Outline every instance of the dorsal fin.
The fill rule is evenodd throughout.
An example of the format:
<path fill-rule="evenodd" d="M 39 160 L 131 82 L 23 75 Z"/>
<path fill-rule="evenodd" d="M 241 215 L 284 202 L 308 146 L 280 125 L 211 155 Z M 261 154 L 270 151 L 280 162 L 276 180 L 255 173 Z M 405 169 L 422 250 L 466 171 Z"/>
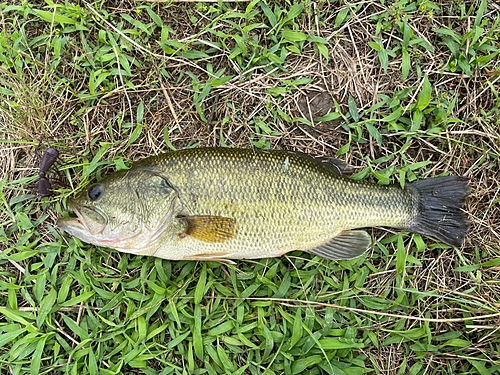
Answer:
<path fill-rule="evenodd" d="M 335 174 L 339 176 L 347 176 L 352 174 L 352 168 L 347 165 L 344 161 L 331 157 L 326 156 L 322 157 L 317 157 L 298 151 L 292 151 L 296 154 L 303 158 L 311 160 L 324 166 L 328 169 Z"/>
<path fill-rule="evenodd" d="M 352 174 L 354 170 L 343 161 L 342 160 L 331 157 L 317 157 L 316 159 L 336 174 L 342 176 L 348 176 Z"/>

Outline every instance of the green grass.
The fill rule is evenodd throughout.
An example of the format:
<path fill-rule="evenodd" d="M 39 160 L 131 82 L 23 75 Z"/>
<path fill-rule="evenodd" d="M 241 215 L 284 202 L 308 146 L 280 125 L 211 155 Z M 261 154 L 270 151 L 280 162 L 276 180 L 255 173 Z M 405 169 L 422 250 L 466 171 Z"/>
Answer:
<path fill-rule="evenodd" d="M 238 3 L 74 3 L 30 2 L 1 4 L 0 63 L 0 153 L 0 374 L 348 374 L 500 374 L 500 246 L 500 185 L 499 10 L 491 1 L 473 1 L 297 2 L 254 1 Z M 171 261 L 130 255 L 92 246 L 61 233 L 54 224 L 65 208 L 62 199 L 112 171 L 129 167 L 131 161 L 169 150 L 208 146 L 288 149 L 343 158 L 356 170 L 353 178 L 405 185 L 405 181 L 448 174 L 467 175 L 473 191 L 464 208 L 472 224 L 464 246 L 456 249 L 417 235 L 370 228 L 375 245 L 365 256 L 349 261 L 327 261 L 299 251 L 279 259 L 239 261 L 235 265 Z M 58 186 L 56 198 L 39 200 L 28 188 L 38 173 L 32 154 L 42 138 L 65 152 L 58 167 L 67 186 Z"/>

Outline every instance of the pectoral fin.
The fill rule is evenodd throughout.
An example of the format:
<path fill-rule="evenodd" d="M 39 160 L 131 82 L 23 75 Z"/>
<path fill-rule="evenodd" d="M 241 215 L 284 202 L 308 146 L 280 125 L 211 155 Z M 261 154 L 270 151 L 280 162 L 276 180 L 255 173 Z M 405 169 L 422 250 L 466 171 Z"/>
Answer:
<path fill-rule="evenodd" d="M 204 261 L 215 261 L 224 263 L 229 264 L 234 264 L 236 263 L 226 258 L 232 255 L 232 253 L 221 252 L 219 253 L 212 253 L 196 254 L 198 255 L 184 257 L 185 260 Z"/>
<path fill-rule="evenodd" d="M 367 251 L 371 244 L 371 238 L 367 232 L 363 231 L 357 231 L 349 230 L 341 232 L 338 236 L 333 238 L 326 243 L 316 248 L 308 251 L 311 253 L 330 260 L 341 260 L 352 259 L 360 256 Z"/>
<path fill-rule="evenodd" d="M 234 219 L 215 216 L 188 216 L 180 218 L 187 223 L 184 233 L 198 240 L 208 243 L 222 243 L 232 238 L 235 238 L 237 234 L 237 223 Z"/>

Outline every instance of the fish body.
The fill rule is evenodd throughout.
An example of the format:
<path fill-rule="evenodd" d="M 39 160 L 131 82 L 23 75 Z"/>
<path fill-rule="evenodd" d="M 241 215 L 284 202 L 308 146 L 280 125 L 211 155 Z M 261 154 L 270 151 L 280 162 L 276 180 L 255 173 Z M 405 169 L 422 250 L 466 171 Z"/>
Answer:
<path fill-rule="evenodd" d="M 353 230 L 361 227 L 384 226 L 402 229 L 432 236 L 456 247 L 462 242 L 468 227 L 459 208 L 468 192 L 467 179 L 455 176 L 422 180 L 407 184 L 404 190 L 398 185 L 379 185 L 351 180 L 342 175 L 344 166 L 338 162 L 326 162 L 301 153 L 239 149 L 201 148 L 167 153 L 147 158 L 135 163 L 130 170 L 115 172 L 68 201 L 68 205 L 79 218 L 62 218 L 57 222 L 60 228 L 86 242 L 139 255 L 148 255 L 167 259 L 216 260 L 265 258 L 280 256 L 292 250 L 304 250 L 328 259 L 350 259 L 361 255 L 370 247 L 371 239 L 365 231 Z"/>

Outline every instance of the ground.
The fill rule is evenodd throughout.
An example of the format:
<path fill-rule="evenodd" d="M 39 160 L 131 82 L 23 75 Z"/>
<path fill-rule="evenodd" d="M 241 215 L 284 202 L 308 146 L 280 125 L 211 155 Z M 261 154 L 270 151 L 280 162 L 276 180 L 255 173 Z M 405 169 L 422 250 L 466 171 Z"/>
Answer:
<path fill-rule="evenodd" d="M 500 212 L 499 7 L 496 1 L 420 0 L 348 2 L 344 1 L 251 1 L 236 2 L 144 2 L 136 1 L 1 3 L 0 66 L 1 191 L 0 262 L 0 373 L 181 374 L 364 374 L 496 374 L 500 373 Z M 54 223 L 65 212 L 64 199 L 99 178 L 146 156 L 177 149 L 206 146 L 285 149 L 342 159 L 354 168 L 354 178 L 386 184 L 444 175 L 461 175 L 470 178 L 471 193 L 463 207 L 471 226 L 462 247 L 452 248 L 430 238 L 382 228 L 369 229 L 375 244 L 366 256 L 350 261 L 328 261 L 297 251 L 282 258 L 224 264 L 170 261 L 124 254 L 86 244 L 59 232 Z M 49 199 L 37 196 L 38 174 L 46 146 L 37 147 L 41 141 L 61 150 L 60 161 L 47 173 L 55 192 Z"/>

